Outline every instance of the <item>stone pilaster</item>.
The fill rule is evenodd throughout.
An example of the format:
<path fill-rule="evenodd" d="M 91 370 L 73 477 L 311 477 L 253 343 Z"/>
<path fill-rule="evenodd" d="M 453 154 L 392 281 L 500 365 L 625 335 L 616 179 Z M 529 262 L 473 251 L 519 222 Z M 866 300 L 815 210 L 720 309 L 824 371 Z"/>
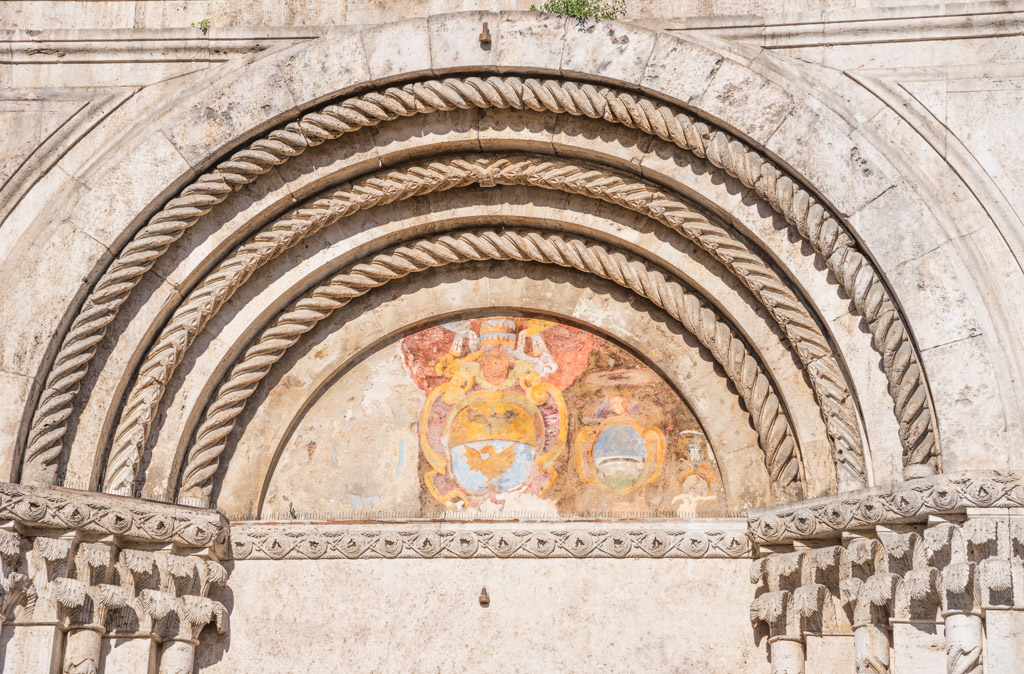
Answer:
<path fill-rule="evenodd" d="M 984 670 L 989 674 L 1001 674 L 1019 671 L 1024 658 L 1020 635 L 1024 629 L 1024 519 L 1014 510 L 1006 508 L 970 509 L 966 512 L 967 521 L 962 525 L 966 559 L 974 563 L 973 585 L 975 599 L 984 621 L 986 639 Z M 966 669 L 961 671 L 981 671 L 977 665 L 974 670 Z"/>
<path fill-rule="evenodd" d="M 8 523 L 0 527 L 0 630 L 9 612 L 13 614 L 13 607 L 20 603 L 22 594 L 26 591 L 29 583 L 27 576 L 20 572 L 18 568 L 18 563 L 21 550 L 21 537 L 14 529 L 12 524 Z"/>
<path fill-rule="evenodd" d="M 944 622 L 946 647 L 946 674 L 975 674 L 981 671 L 983 659 L 983 627 L 977 573 L 978 563 L 995 553 L 995 529 L 993 522 L 982 520 L 962 522 L 957 518 L 952 521 L 935 520 L 929 527 L 928 534 L 933 559 L 941 571 L 940 587 L 941 615 Z"/>
<path fill-rule="evenodd" d="M 853 636 L 850 624 L 840 602 L 840 571 L 846 552 L 840 545 L 827 545 L 817 541 L 811 544 L 800 542 L 794 544 L 794 548 L 804 550 L 801 568 L 801 586 L 795 592 L 804 617 L 803 634 L 807 671 L 812 672 L 840 670 L 853 660 Z"/>
<path fill-rule="evenodd" d="M 3 674 L 19 672 L 59 672 L 64 641 L 64 630 L 71 612 L 81 606 L 84 600 L 84 587 L 76 580 L 65 576 L 75 543 L 74 533 L 67 532 L 60 535 L 37 535 L 32 538 L 22 537 L 20 541 L 20 558 L 17 563 L 21 574 L 19 587 L 8 595 L 11 610 L 4 625 L 7 641 L 3 664 Z"/>
<path fill-rule="evenodd" d="M 126 549 L 120 551 L 115 568 L 118 585 L 128 598 L 128 602 L 112 610 L 107 619 L 108 632 L 104 658 L 105 674 L 127 674 L 131 672 L 154 672 L 159 639 L 154 627 L 154 620 L 147 604 L 142 597 L 144 592 L 155 590 L 159 585 L 155 552 L 143 550 Z"/>
<path fill-rule="evenodd" d="M 876 527 L 876 534 L 883 546 L 889 571 L 899 576 L 890 619 L 893 651 L 892 671 L 904 674 L 931 674 L 944 670 L 945 664 L 943 626 L 938 614 L 940 573 L 931 563 L 930 549 L 921 533 L 921 525 L 892 525 Z"/>

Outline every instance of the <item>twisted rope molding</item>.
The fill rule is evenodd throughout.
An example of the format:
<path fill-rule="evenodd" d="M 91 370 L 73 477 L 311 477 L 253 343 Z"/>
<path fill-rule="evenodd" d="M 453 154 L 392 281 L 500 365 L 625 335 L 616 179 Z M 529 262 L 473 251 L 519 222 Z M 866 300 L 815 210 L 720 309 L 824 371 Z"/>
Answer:
<path fill-rule="evenodd" d="M 608 201 L 651 217 L 690 239 L 728 267 L 768 309 L 795 348 L 807 370 L 833 444 L 837 465 L 846 467 L 863 482 L 862 453 L 845 382 L 826 341 L 809 312 L 763 258 L 730 231 L 707 220 L 677 198 L 658 191 L 655 186 L 600 168 L 562 160 L 546 161 L 528 155 L 492 156 L 469 155 L 391 170 L 360 179 L 272 224 L 234 251 L 184 300 L 147 354 L 118 423 L 108 462 L 104 489 L 114 493 L 131 494 L 152 421 L 172 373 L 204 325 L 257 268 L 307 236 L 359 210 L 433 192 L 476 184 L 528 185 L 562 190 Z M 787 483 L 796 478 L 796 467 L 771 464 L 772 478 Z"/>
<path fill-rule="evenodd" d="M 260 382 L 300 337 L 353 299 L 394 280 L 431 268 L 472 261 L 507 260 L 553 264 L 594 274 L 629 289 L 662 307 L 710 351 L 735 386 L 752 418 L 773 481 L 785 488 L 798 479 L 799 459 L 789 422 L 770 381 L 744 342 L 697 295 L 638 258 L 579 239 L 544 232 L 505 230 L 461 233 L 420 240 L 376 255 L 329 279 L 276 317 L 272 325 L 262 332 L 223 381 L 206 410 L 188 454 L 182 475 L 179 502 L 193 504 L 209 504 L 212 487 L 210 483 L 235 421 Z"/>
<path fill-rule="evenodd" d="M 726 133 L 669 106 L 619 90 L 568 81 L 521 79 L 517 77 L 473 77 L 426 81 L 357 96 L 306 115 L 250 144 L 187 187 L 144 226 L 111 264 L 90 293 L 63 340 L 49 373 L 31 422 L 23 462 L 23 482 L 53 484 L 70 414 L 98 342 L 133 288 L 171 244 L 229 194 L 305 150 L 350 132 L 404 116 L 459 109 L 495 107 L 547 111 L 616 122 L 658 137 L 711 162 L 752 189 L 786 219 L 819 253 L 853 299 L 856 312 L 867 320 L 876 351 L 880 352 L 901 431 L 905 464 L 923 464 L 935 471 L 938 453 L 935 425 L 918 356 L 884 284 L 840 222 L 804 188 L 760 154 Z"/>

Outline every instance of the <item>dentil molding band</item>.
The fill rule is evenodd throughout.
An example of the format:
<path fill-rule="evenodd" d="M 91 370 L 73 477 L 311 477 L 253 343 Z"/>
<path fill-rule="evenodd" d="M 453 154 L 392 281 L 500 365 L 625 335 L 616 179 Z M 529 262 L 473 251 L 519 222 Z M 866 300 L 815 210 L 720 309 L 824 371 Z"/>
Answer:
<path fill-rule="evenodd" d="M 690 520 L 635 522 L 562 521 L 555 523 L 400 522 L 367 524 L 308 523 L 231 524 L 218 512 L 96 493 L 0 483 L 0 520 L 37 531 L 82 532 L 94 536 L 114 536 L 121 540 L 168 544 L 188 549 L 205 549 L 234 559 L 452 557 L 733 557 L 752 556 L 756 545 L 774 545 L 818 537 L 834 537 L 843 532 L 894 523 L 925 522 L 930 515 L 964 513 L 969 508 L 1024 508 L 1024 475 L 981 472 L 914 479 L 889 488 L 877 488 L 752 511 L 747 519 Z"/>
<path fill-rule="evenodd" d="M 742 520 L 722 520 L 702 526 L 698 522 L 659 523 L 655 525 L 590 522 L 490 525 L 421 523 L 417 524 L 369 525 L 244 524 L 232 525 L 229 555 L 234 560 L 263 559 L 488 558 L 735 558 L 750 557 L 752 549 Z"/>
<path fill-rule="evenodd" d="M 52 485 L 76 396 L 99 341 L 138 281 L 183 233 L 231 193 L 312 146 L 397 117 L 446 110 L 493 107 L 549 111 L 604 120 L 644 131 L 705 159 L 751 188 L 808 240 L 852 298 L 856 312 L 867 320 L 876 351 L 880 354 L 901 429 L 905 465 L 923 466 L 915 470 L 936 471 L 939 453 L 936 426 L 918 356 L 897 309 L 880 276 L 839 220 L 804 188 L 764 156 L 724 132 L 662 103 L 622 91 L 568 81 L 521 79 L 515 76 L 424 81 L 351 98 L 308 114 L 254 142 L 187 187 L 148 222 L 125 247 L 93 288 L 62 342 L 33 415 L 23 461 L 23 481 Z"/>

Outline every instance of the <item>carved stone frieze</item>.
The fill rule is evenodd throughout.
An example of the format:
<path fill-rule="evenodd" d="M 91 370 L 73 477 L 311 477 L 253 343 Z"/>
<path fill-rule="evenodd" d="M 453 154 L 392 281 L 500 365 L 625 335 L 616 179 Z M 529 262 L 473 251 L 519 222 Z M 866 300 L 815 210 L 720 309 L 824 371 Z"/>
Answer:
<path fill-rule="evenodd" d="M 295 524 L 240 524 L 232 526 L 228 556 L 233 560 L 265 559 L 490 558 L 742 558 L 751 556 L 752 547 L 740 520 L 728 526 L 706 528 L 667 523 L 663 526 L 606 524 L 595 522 L 538 524 L 534 526 L 494 525 L 484 528 L 466 523 L 440 528 L 436 523 L 379 525 Z"/>
<path fill-rule="evenodd" d="M 226 540 L 226 520 L 216 512 L 168 504 L 150 502 L 90 492 L 69 491 L 0 482 L 0 521 L 13 521 L 25 526 L 85 532 L 94 535 L 111 535 L 130 540 L 141 540 L 179 545 L 190 548 L 208 548 L 218 546 Z"/>
<path fill-rule="evenodd" d="M 748 520 L 751 537 L 758 544 L 776 544 L 800 539 L 831 536 L 846 530 L 871 527 L 879 524 L 924 521 L 929 515 L 957 512 L 976 507 L 1024 507 L 1024 477 L 994 473 L 965 473 L 955 477 L 938 476 L 909 480 L 893 487 L 878 487 L 805 501 L 800 504 L 774 507 L 752 511 Z"/>

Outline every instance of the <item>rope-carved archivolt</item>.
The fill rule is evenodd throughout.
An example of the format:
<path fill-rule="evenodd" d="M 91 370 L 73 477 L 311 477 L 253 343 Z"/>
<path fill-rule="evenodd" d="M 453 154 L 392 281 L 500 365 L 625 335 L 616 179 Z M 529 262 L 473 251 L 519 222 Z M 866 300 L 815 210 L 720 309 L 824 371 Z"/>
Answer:
<path fill-rule="evenodd" d="M 230 254 L 182 303 L 148 352 L 129 395 L 116 430 L 107 465 L 104 489 L 114 493 L 131 493 L 150 427 L 171 375 L 204 325 L 256 269 L 305 237 L 358 210 L 430 193 L 474 184 L 529 185 L 572 192 L 608 201 L 652 217 L 697 243 L 739 277 L 778 322 L 806 367 L 839 463 L 858 476 L 864 476 L 861 448 L 849 392 L 829 345 L 808 311 L 761 255 L 731 231 L 708 220 L 678 198 L 662 192 L 653 185 L 594 166 L 522 155 L 471 155 L 405 167 L 358 180 L 272 224 Z M 781 455 L 773 449 L 769 454 L 780 459 L 770 465 L 772 481 L 786 486 L 797 479 L 796 459 L 791 450 Z"/>
<path fill-rule="evenodd" d="M 901 319 L 880 277 L 836 218 L 801 186 L 759 153 L 725 133 L 675 108 L 624 91 L 568 81 L 522 79 L 515 77 L 471 77 L 420 82 L 353 97 L 308 114 L 254 142 L 197 179 L 150 220 L 116 258 L 94 287 L 64 338 L 47 378 L 30 426 L 23 464 L 23 482 L 52 484 L 75 398 L 99 341 L 136 284 L 176 239 L 231 193 L 311 147 L 350 132 L 403 116 L 466 108 L 507 108 L 549 111 L 604 120 L 642 130 L 706 159 L 757 192 L 824 257 L 828 266 L 854 301 L 855 311 L 867 321 L 875 348 L 880 354 L 900 428 L 905 464 L 923 464 L 935 468 L 938 457 L 936 427 L 918 358 Z"/>
<path fill-rule="evenodd" d="M 797 473 L 799 462 L 790 424 L 770 380 L 749 348 L 716 313 L 694 293 L 643 260 L 583 239 L 538 231 L 488 230 L 463 232 L 410 242 L 376 255 L 329 279 L 277 316 L 273 323 L 254 341 L 217 389 L 188 453 L 179 493 L 179 502 L 208 506 L 212 487 L 210 483 L 234 423 L 262 379 L 300 337 L 351 300 L 399 278 L 431 268 L 472 261 L 509 260 L 555 264 L 600 276 L 627 288 L 661 306 L 711 352 L 735 386 L 754 423 L 770 474 Z"/>

